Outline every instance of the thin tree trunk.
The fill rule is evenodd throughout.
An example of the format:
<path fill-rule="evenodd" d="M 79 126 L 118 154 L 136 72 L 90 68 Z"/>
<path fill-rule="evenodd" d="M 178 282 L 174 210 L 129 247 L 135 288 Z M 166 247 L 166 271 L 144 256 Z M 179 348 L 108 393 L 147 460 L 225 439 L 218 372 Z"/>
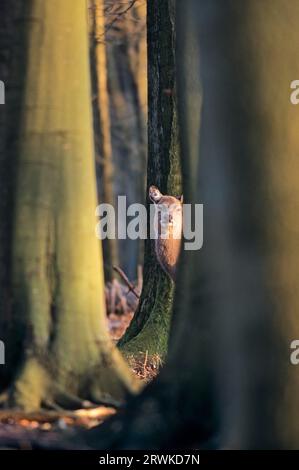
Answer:
<path fill-rule="evenodd" d="M 148 101 L 149 105 L 148 126 L 148 155 L 147 178 L 147 193 L 150 185 L 155 185 L 165 194 L 177 195 L 181 194 L 181 176 L 179 158 L 178 131 L 177 121 L 175 79 L 175 55 L 174 4 L 172 0 L 152 0 L 147 3 L 147 23 L 148 63 Z M 143 289 L 138 309 L 131 323 L 124 336 L 119 343 L 121 350 L 128 356 L 135 354 L 148 352 L 150 356 L 159 355 L 163 360 L 166 354 L 173 296 L 173 284 L 159 265 L 156 258 L 153 241 L 147 240 L 145 244 L 144 271 Z"/>
<path fill-rule="evenodd" d="M 97 109 L 99 128 L 99 142 L 96 148 L 99 148 L 98 158 L 100 159 L 100 193 L 103 202 L 114 206 L 115 200 L 113 186 L 113 172 L 112 149 L 111 136 L 110 109 L 108 89 L 108 75 L 106 52 L 104 0 L 93 0 L 94 16 L 94 48 L 95 67 L 96 77 Z M 110 281 L 115 277 L 113 269 L 113 265 L 118 265 L 117 246 L 117 241 L 112 239 L 105 239 L 103 242 L 103 248 L 105 267 L 105 280 Z"/>
<path fill-rule="evenodd" d="M 111 125 L 113 153 L 115 169 L 114 185 L 116 195 L 126 195 L 128 205 L 138 203 L 144 204 L 145 199 L 146 171 L 146 156 L 147 152 L 146 141 L 146 124 L 147 120 L 146 93 L 147 84 L 146 67 L 146 0 L 137 0 L 133 5 L 131 1 L 127 4 L 106 0 L 106 25 L 107 29 L 106 38 L 108 66 L 108 74 L 111 109 Z M 141 261 L 140 254 L 143 250 L 144 243 L 141 241 L 125 239 L 118 240 L 119 256 L 119 263 L 131 280 L 136 278 L 136 267 Z M 130 5 L 128 12 L 125 8 Z M 120 13 L 126 11 L 125 15 Z"/>
<path fill-rule="evenodd" d="M 132 156 L 134 159 L 133 166 L 136 166 L 136 158 L 139 162 L 139 170 L 140 176 L 136 185 L 138 199 L 144 204 L 144 192 L 146 185 L 147 157 L 147 119 L 148 113 L 147 98 L 147 86 L 148 82 L 147 71 L 147 41 L 146 28 L 147 6 L 146 0 L 135 1 L 133 6 L 126 15 L 124 19 L 124 27 L 129 68 L 132 83 L 133 101 L 136 118 L 137 144 L 137 149 Z M 143 265 L 144 249 L 144 243 L 140 242 L 137 261 L 138 265 Z"/>

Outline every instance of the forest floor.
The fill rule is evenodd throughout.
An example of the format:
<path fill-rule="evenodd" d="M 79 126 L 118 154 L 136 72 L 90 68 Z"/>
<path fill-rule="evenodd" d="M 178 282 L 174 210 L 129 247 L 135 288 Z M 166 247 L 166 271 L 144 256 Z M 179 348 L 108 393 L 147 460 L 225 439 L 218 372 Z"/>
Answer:
<path fill-rule="evenodd" d="M 147 360 L 147 354 L 141 358 L 130 357 L 130 366 L 132 370 L 136 377 L 143 381 L 148 382 L 152 380 L 158 373 L 158 369 L 156 365 L 160 362 L 159 358 L 152 358 L 151 362 Z M 108 316 L 108 327 L 112 340 L 117 344 L 118 340 L 122 337 L 130 323 L 135 312 L 129 311 L 122 314 L 118 314 L 112 313 Z"/>
<path fill-rule="evenodd" d="M 44 436 L 43 441 L 46 437 L 47 432 L 50 438 L 51 432 L 61 432 L 74 427 L 89 429 L 100 424 L 105 420 L 117 412 L 116 408 L 109 406 L 97 406 L 88 409 L 48 411 L 44 410 L 36 412 L 28 413 L 20 411 L 5 409 L 0 409 L 0 441 L 14 439 L 19 436 L 20 447 L 26 449 L 30 449 L 30 436 Z M 111 312 L 109 306 L 107 305 L 108 314 L 107 319 L 107 326 L 112 340 L 116 344 L 124 333 L 133 318 L 134 312 L 128 308 L 122 310 L 117 312 Z M 130 366 L 135 376 L 144 382 L 149 382 L 157 375 L 158 371 L 156 366 L 147 361 L 147 355 L 140 360 L 133 358 L 130 361 Z M 136 309 L 137 303 L 134 306 Z M 26 429 L 26 434 L 23 433 Z"/>

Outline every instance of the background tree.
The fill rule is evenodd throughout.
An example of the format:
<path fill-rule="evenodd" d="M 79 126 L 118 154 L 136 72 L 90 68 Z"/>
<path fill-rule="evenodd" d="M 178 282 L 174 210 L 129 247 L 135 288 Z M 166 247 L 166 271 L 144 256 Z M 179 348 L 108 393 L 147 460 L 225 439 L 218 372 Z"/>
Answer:
<path fill-rule="evenodd" d="M 103 202 L 115 206 L 114 190 L 113 183 L 113 172 L 112 149 L 110 115 L 110 100 L 108 90 L 108 75 L 106 51 L 105 18 L 104 0 L 92 0 L 90 7 L 92 12 L 91 17 L 92 21 L 91 50 L 91 61 L 95 69 L 93 74 L 95 95 L 94 105 L 95 123 L 95 134 L 98 138 L 96 140 L 96 158 L 98 162 L 97 168 L 99 168 L 99 196 Z M 118 265 L 117 246 L 117 239 L 105 239 L 102 243 L 103 249 L 105 281 L 111 281 L 114 276 L 113 266 Z"/>
<path fill-rule="evenodd" d="M 149 186 L 153 184 L 159 187 L 162 193 L 177 195 L 181 195 L 181 173 L 180 173 L 175 81 L 175 34 L 174 23 L 175 19 L 174 4 L 173 0 L 152 0 L 147 3 L 147 33 L 148 55 L 148 101 L 149 105 L 148 124 L 148 153 L 147 176 L 147 194 Z M 156 260 L 153 241 L 147 240 L 145 244 L 144 269 L 144 282 L 139 306 L 131 323 L 124 336 L 119 343 L 121 350 L 128 356 L 147 352 L 151 356 L 158 355 L 163 360 L 166 354 L 173 296 L 173 283 L 164 272 Z M 147 203 L 149 208 L 149 201 L 147 197 Z"/>
<path fill-rule="evenodd" d="M 25 78 L 21 120 L 18 136 L 18 154 L 13 163 L 16 171 L 14 187 L 14 206 L 11 212 L 13 231 L 11 266 L 12 312 L 4 321 L 14 326 L 6 340 L 6 351 L 15 350 L 17 361 L 7 363 L 6 368 L 17 372 L 10 388 L 11 403 L 26 409 L 39 408 L 43 403 L 78 404 L 76 397 L 94 400 L 121 400 L 128 391 L 135 389 L 131 375 L 117 350 L 111 344 L 106 327 L 101 256 L 100 246 L 95 236 L 95 222 L 94 211 L 97 203 L 93 154 L 86 5 L 84 0 L 74 2 L 70 0 L 45 2 L 41 0 L 27 2 L 27 14 L 18 18 L 26 33 L 23 54 L 26 58 L 26 66 L 21 72 Z"/>
<path fill-rule="evenodd" d="M 147 141 L 147 85 L 146 20 L 146 0 L 132 0 L 124 1 L 105 0 L 106 49 L 107 53 L 108 75 L 108 86 L 110 95 L 111 129 L 113 157 L 113 162 L 115 170 L 113 179 L 115 196 L 126 195 L 128 205 L 135 203 L 145 203 Z M 118 240 L 119 254 L 119 263 L 131 280 L 136 278 L 136 267 L 143 262 L 143 241 L 125 239 Z"/>

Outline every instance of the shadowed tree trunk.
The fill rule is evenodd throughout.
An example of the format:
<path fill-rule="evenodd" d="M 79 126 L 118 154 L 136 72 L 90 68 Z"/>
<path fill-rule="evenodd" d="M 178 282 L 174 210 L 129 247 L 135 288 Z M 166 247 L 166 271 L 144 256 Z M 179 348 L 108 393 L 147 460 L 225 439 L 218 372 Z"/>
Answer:
<path fill-rule="evenodd" d="M 299 448 L 298 418 L 299 380 L 298 369 L 290 363 L 290 342 L 299 336 L 298 307 L 299 257 L 298 230 L 299 172 L 298 165 L 299 143 L 299 110 L 290 103 L 290 83 L 299 73 L 299 63 L 297 58 L 299 3 L 295 1 L 276 0 L 263 2 L 252 0 L 245 5 L 238 2 L 200 2 L 197 10 L 203 87 L 203 119 L 200 170 L 200 186 L 206 214 L 204 227 L 206 244 L 202 252 L 206 283 L 209 293 L 207 300 L 216 325 L 214 336 L 217 389 L 221 425 L 220 432 L 222 446 L 237 448 Z"/>
<path fill-rule="evenodd" d="M 148 101 L 149 105 L 148 126 L 148 154 L 147 177 L 147 193 L 150 185 L 156 185 L 164 194 L 181 195 L 181 176 L 179 160 L 178 130 L 177 121 L 175 81 L 175 53 L 174 4 L 172 0 L 155 0 L 147 2 L 147 32 L 148 54 Z M 124 336 L 119 343 L 121 350 L 128 356 L 147 352 L 151 356 L 158 355 L 161 359 L 165 358 L 167 346 L 173 296 L 173 283 L 158 264 L 154 250 L 154 242 L 148 239 L 145 244 L 144 271 L 143 289 L 138 309 L 131 323 Z M 149 202 L 147 197 L 147 206 L 149 209 Z"/>
<path fill-rule="evenodd" d="M 24 79 L 23 69 L 25 60 L 24 54 L 25 32 L 25 23 L 20 20 L 27 16 L 28 4 L 23 0 L 3 1 L 1 5 L 0 28 L 0 79 L 5 83 L 5 105 L 0 105 L 0 186 L 1 190 L 0 205 L 0 310 L 0 339 L 7 343 L 10 339 L 15 342 L 15 347 L 6 349 L 6 362 L 10 367 L 1 365 L 0 369 L 1 385 L 1 390 L 10 382 L 18 357 L 19 347 L 10 318 L 11 312 L 11 300 L 10 277 L 11 271 L 10 267 L 12 220 L 11 214 L 13 202 L 13 191 L 15 172 L 14 164 L 16 151 L 16 131 L 20 118 L 20 103 L 23 91 Z"/>
<path fill-rule="evenodd" d="M 26 58 L 24 95 L 18 145 L 18 157 L 14 162 L 16 173 L 14 196 L 12 256 L 12 316 L 8 319 L 14 330 L 5 348 L 10 352 L 20 343 L 21 355 L 16 376 L 10 388 L 11 403 L 28 410 L 38 408 L 41 404 L 57 402 L 64 406 L 79 405 L 77 397 L 98 401 L 122 400 L 127 392 L 136 389 L 130 373 L 119 353 L 112 345 L 107 331 L 103 290 L 102 256 L 99 243 L 95 236 L 95 208 L 97 204 L 93 152 L 86 5 L 85 0 L 70 0 L 45 2 L 41 0 L 32 0 L 27 3 L 28 13 L 19 19 L 26 30 L 27 48 L 23 52 Z M 15 369 L 15 364 L 7 363 L 6 367 Z"/>

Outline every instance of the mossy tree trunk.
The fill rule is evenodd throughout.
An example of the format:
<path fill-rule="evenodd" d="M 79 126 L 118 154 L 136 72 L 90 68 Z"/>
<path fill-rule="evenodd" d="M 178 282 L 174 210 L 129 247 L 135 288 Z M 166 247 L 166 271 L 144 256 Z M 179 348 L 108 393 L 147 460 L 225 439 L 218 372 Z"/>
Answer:
<path fill-rule="evenodd" d="M 164 194 L 181 195 L 181 176 L 179 154 L 177 115 L 176 104 L 175 67 L 175 13 L 173 0 L 149 0 L 147 4 L 147 33 L 148 55 L 148 137 L 147 192 L 150 185 L 156 185 Z M 138 308 L 132 321 L 124 336 L 119 342 L 119 346 L 126 356 L 146 352 L 151 356 L 157 355 L 163 360 L 166 356 L 174 288 L 173 283 L 158 264 L 154 250 L 154 241 L 147 239 L 145 245 L 143 288 Z M 149 209 L 149 201 L 147 196 L 147 205 Z"/>
<path fill-rule="evenodd" d="M 119 353 L 111 344 L 107 331 L 103 290 L 102 253 L 95 232 L 95 208 L 97 204 L 95 178 L 90 97 L 90 81 L 88 53 L 87 13 L 85 0 L 52 0 L 48 2 L 41 0 L 30 0 L 27 15 L 20 19 L 26 31 L 27 40 L 26 57 L 24 96 L 18 142 L 18 156 L 14 163 L 16 171 L 14 194 L 12 257 L 11 261 L 12 315 L 13 334 L 5 347 L 9 352 L 18 346 L 20 354 L 16 377 L 10 387 L 11 404 L 27 409 L 37 409 L 43 404 L 59 403 L 66 406 L 78 404 L 76 397 L 97 401 L 106 400 L 122 400 L 128 391 L 134 390 L 135 386 L 130 373 Z M 8 369 L 16 364 L 6 363 Z"/>
<path fill-rule="evenodd" d="M 204 203 L 204 247 L 198 254 L 184 251 L 179 280 L 188 279 L 187 283 L 178 285 L 168 361 L 157 380 L 129 405 L 126 414 L 87 434 L 90 442 L 122 448 L 156 448 L 185 447 L 253 449 L 285 448 L 298 449 L 299 443 L 299 382 L 298 367 L 290 363 L 291 341 L 299 338 L 298 305 L 299 260 L 298 229 L 299 172 L 298 165 L 299 141 L 298 137 L 299 115 L 298 108 L 290 103 L 290 83 L 299 73 L 297 56 L 299 3 L 282 0 L 240 2 L 211 0 L 177 0 L 178 16 L 178 32 L 179 107 L 181 127 L 184 185 L 194 182 L 197 188 L 194 201 Z M 198 132 L 191 123 L 199 88 L 196 80 L 199 70 L 195 52 L 199 45 L 203 100 L 201 132 L 198 146 Z M 123 433 L 112 433 L 117 420 L 121 421 Z M 197 161 L 200 154 L 198 175 L 188 172 Z M 110 444 L 105 440 L 110 431 Z M 193 61 L 186 58 L 192 53 Z"/>

